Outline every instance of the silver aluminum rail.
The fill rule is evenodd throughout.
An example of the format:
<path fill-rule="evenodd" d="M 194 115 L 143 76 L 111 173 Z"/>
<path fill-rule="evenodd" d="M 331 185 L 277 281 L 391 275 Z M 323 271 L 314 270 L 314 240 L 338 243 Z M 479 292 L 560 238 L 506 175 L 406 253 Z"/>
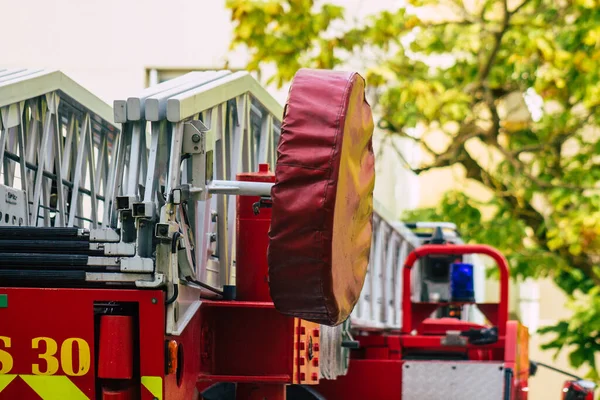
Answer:
<path fill-rule="evenodd" d="M 402 269 L 404 261 L 410 252 L 421 245 L 419 238 L 409 229 L 400 223 L 396 224 L 391 221 L 395 220 L 379 202 L 374 201 L 375 213 L 373 219 L 373 235 L 370 262 L 364 286 L 359 300 L 351 316 L 352 326 L 370 329 L 399 329 L 401 324 L 401 300 L 400 289 L 402 285 Z M 413 294 L 417 293 L 414 287 Z M 418 280 L 413 278 L 413 282 Z"/>

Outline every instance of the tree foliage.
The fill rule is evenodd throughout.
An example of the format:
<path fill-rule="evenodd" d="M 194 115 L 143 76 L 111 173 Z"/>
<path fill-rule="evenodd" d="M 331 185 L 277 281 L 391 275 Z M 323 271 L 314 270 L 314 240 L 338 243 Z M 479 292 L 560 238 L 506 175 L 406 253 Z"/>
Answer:
<path fill-rule="evenodd" d="M 436 209 L 420 210 L 418 214 L 448 219 L 459 224 L 468 239 L 495 245 L 506 253 L 516 276 L 550 276 L 571 297 L 574 309 L 573 319 L 542 330 L 555 336 L 546 347 L 559 350 L 569 346 L 571 364 L 591 366 L 591 375 L 597 378 L 593 354 L 600 350 L 600 262 L 600 197 L 596 187 L 600 176 L 600 142 L 598 133 L 600 97 L 600 0 L 409 0 L 406 7 L 375 13 L 354 24 L 344 20 L 350 16 L 342 6 L 309 0 L 227 0 L 235 26 L 232 46 L 246 45 L 251 57 L 248 69 L 256 70 L 270 64 L 277 68 L 270 80 L 280 86 L 289 81 L 300 67 L 331 68 L 362 62 L 378 118 L 378 126 L 388 138 L 399 137 L 418 142 L 426 156 L 422 165 L 412 166 L 417 174 L 440 168 L 454 167 L 489 192 L 491 200 L 481 203 L 460 192 L 448 193 Z M 403 158 L 402 151 L 389 139 L 388 144 Z M 529 112 L 536 100 L 541 106 L 537 112 Z"/>

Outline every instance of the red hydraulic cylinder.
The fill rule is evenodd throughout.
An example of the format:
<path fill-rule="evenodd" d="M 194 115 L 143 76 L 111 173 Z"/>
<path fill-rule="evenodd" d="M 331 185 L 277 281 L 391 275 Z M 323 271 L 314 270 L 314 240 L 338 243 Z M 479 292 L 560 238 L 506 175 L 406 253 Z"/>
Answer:
<path fill-rule="evenodd" d="M 133 376 L 133 320 L 131 316 L 109 315 L 104 315 L 100 317 L 100 332 L 98 366 L 98 377 L 109 379 L 131 379 Z"/>
<path fill-rule="evenodd" d="M 237 196 L 237 216 L 236 227 L 237 231 L 236 254 L 236 300 L 243 301 L 271 302 L 268 280 L 268 265 L 267 261 L 268 235 L 271 219 L 271 209 L 266 200 L 262 202 L 259 196 Z M 260 164 L 258 173 L 243 173 L 237 175 L 237 180 L 245 181 L 271 183 L 275 183 L 275 176 L 269 169 L 269 164 Z"/>

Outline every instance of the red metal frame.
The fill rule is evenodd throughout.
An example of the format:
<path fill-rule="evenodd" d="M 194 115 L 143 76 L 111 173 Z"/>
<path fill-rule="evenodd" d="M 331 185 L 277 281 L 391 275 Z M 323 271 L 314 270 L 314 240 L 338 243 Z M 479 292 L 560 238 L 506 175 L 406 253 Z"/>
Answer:
<path fill-rule="evenodd" d="M 406 259 L 403 272 L 403 287 L 402 300 L 403 314 L 402 333 L 407 334 L 411 332 L 416 326 L 416 324 L 420 322 L 434 311 L 439 305 L 427 303 L 420 303 L 424 305 L 417 305 L 411 301 L 411 274 L 412 268 L 418 259 L 428 255 L 440 254 L 449 255 L 455 255 L 478 254 L 490 256 L 496 263 L 500 271 L 500 301 L 497 306 L 490 304 L 477 305 L 481 311 L 498 327 L 499 333 L 502 337 L 506 332 L 506 325 L 508 318 L 509 274 L 509 269 L 507 260 L 500 252 L 492 247 L 485 245 L 451 244 L 446 244 L 442 245 L 424 245 L 411 252 Z M 413 306 L 415 309 L 413 313 Z"/>
<path fill-rule="evenodd" d="M 10 349 L 0 343 L 0 348 L 10 354 L 14 363 L 8 374 L 18 375 L 0 394 L 0 399 L 12 400 L 17 398 L 23 400 L 40 398 L 26 381 L 34 382 L 36 373 L 51 372 L 45 379 L 44 386 L 49 390 L 64 390 L 64 385 L 71 385 L 64 377 L 88 398 L 92 400 L 98 398 L 96 394 L 96 328 L 94 308 L 98 303 L 110 302 L 137 303 L 139 329 L 136 341 L 139 345 L 139 372 L 136 377 L 138 384 L 141 377 L 159 377 L 162 382 L 165 367 L 164 356 L 164 292 L 157 290 L 71 289 L 29 288 L 14 288 L 0 287 L 0 294 L 7 294 L 8 306 L 0 309 L 0 336 L 11 337 Z M 85 362 L 87 351 L 84 344 L 83 352 L 79 344 L 71 346 L 71 357 L 63 356 L 62 346 L 71 338 L 80 339 L 89 346 L 89 370 L 79 376 L 68 376 L 81 373 L 81 361 Z M 139 390 L 142 400 L 151 400 L 155 397 L 141 384 Z M 37 350 L 34 344 L 35 338 L 49 338 L 37 341 Z M 56 351 L 53 344 L 48 348 L 48 343 L 56 343 Z M 35 371 L 33 365 L 39 365 Z"/>
<path fill-rule="evenodd" d="M 276 310 L 270 296 L 268 277 L 267 248 L 269 243 L 268 235 L 271 218 L 271 208 L 260 208 L 257 215 L 252 206 L 260 201 L 259 196 L 237 196 L 236 283 L 237 301 L 203 301 L 200 309 L 201 341 L 201 367 L 197 387 L 201 391 L 218 382 L 237 382 L 236 397 L 241 400 L 254 399 L 285 400 L 286 384 L 317 384 L 319 377 L 319 325 L 283 315 Z M 239 181 L 274 182 L 275 178 L 266 164 L 261 164 L 257 173 L 244 173 L 237 176 Z"/>
<path fill-rule="evenodd" d="M 512 400 L 526 400 L 529 371 L 527 328 L 514 321 L 508 321 L 508 287 L 509 273 L 507 260 L 496 250 L 488 246 L 447 244 L 445 245 L 425 245 L 410 253 L 405 263 L 403 275 L 403 325 L 399 334 L 389 332 L 366 330 L 354 337 L 360 342 L 360 348 L 352 351 L 348 374 L 333 381 L 322 380 L 316 389 L 328 398 L 336 399 L 355 400 L 370 398 L 389 400 L 402 398 L 402 377 L 403 355 L 409 352 L 424 352 L 432 350 L 452 353 L 457 352 L 464 353 L 469 360 L 481 362 L 490 361 L 504 361 L 505 368 L 512 368 L 514 372 Z M 446 336 L 447 331 L 477 329 L 484 326 L 451 318 L 432 319 L 428 317 L 439 307 L 449 303 L 411 303 L 411 269 L 418 259 L 429 254 L 461 255 L 468 254 L 483 254 L 491 256 L 496 262 L 500 271 L 500 303 L 476 304 L 480 309 L 499 330 L 499 337 L 497 342 L 487 345 L 469 345 L 458 347 L 442 346 L 441 341 Z"/>

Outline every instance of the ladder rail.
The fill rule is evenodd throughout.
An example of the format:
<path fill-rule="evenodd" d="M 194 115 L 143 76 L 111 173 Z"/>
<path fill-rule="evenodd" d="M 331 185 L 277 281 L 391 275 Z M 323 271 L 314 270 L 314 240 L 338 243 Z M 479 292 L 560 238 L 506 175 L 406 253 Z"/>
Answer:
<path fill-rule="evenodd" d="M 0 199 L 0 212 L 17 217 L 17 224 L 36 226 L 70 226 L 95 228 L 103 225 L 106 220 L 99 211 L 106 208 L 105 201 L 110 197 L 108 176 L 114 167 L 113 144 L 118 139 L 119 131 L 112 121 L 110 106 L 60 72 L 51 70 L 9 69 L 0 72 L 0 174 L 5 190 L 21 194 L 21 198 L 18 212 L 13 206 Z M 2 219 L 0 225 L 12 225 L 13 219 L 9 217 L 9 221 Z"/>

